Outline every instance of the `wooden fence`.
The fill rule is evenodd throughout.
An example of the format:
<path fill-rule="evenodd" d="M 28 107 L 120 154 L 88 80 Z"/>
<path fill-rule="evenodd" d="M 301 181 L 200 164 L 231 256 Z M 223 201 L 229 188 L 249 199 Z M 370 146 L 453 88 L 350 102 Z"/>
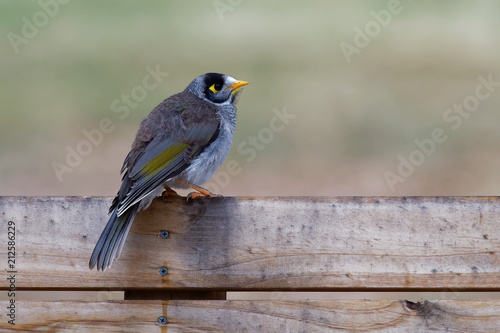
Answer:
<path fill-rule="evenodd" d="M 496 197 L 346 197 L 200 198 L 188 203 L 182 198 L 156 199 L 147 211 L 138 213 L 120 258 L 107 272 L 89 271 L 88 265 L 89 256 L 106 222 L 111 198 L 93 197 L 0 197 L 0 254 L 4 275 L 0 280 L 0 290 L 14 291 L 124 291 L 125 299 L 120 301 L 67 300 L 63 301 L 23 300 L 12 296 L 0 301 L 0 330 L 41 331 L 61 331 L 202 332 L 211 331 L 234 332 L 353 332 L 361 331 L 406 332 L 446 331 L 457 332 L 500 332 L 500 300 L 430 300 L 422 302 L 362 300 L 287 300 L 285 296 L 270 300 L 225 300 L 227 291 L 441 291 L 453 296 L 467 291 L 500 292 L 500 200 Z M 8 261 L 13 255 L 9 245 L 15 247 L 15 263 Z"/>

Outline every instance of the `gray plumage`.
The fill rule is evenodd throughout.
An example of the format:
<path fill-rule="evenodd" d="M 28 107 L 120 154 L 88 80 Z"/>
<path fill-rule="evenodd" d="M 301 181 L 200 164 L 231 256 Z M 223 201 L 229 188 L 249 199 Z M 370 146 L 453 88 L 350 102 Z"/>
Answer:
<path fill-rule="evenodd" d="M 135 139 L 122 167 L 123 178 L 121 186 L 110 208 L 110 218 L 97 243 L 89 261 L 90 270 L 97 264 L 97 270 L 104 270 L 112 265 L 113 260 L 119 257 L 129 230 L 137 212 L 147 208 L 155 197 L 161 195 L 165 186 L 172 187 L 184 187 L 175 181 L 180 180 L 200 186 L 207 181 L 224 161 L 230 149 L 236 124 L 236 109 L 234 105 L 239 88 L 247 83 L 222 74 L 208 73 L 193 80 L 183 92 L 172 96 L 161 102 L 141 123 Z"/>

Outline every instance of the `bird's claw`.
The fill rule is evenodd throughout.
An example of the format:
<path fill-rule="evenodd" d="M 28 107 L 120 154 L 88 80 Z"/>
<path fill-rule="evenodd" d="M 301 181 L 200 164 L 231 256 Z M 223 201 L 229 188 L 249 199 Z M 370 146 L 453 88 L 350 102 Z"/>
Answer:
<path fill-rule="evenodd" d="M 194 199 L 200 197 L 222 197 L 222 195 L 218 194 L 214 194 L 208 191 L 205 192 L 207 193 L 193 192 L 189 193 L 186 198 L 187 200 L 188 201 L 192 199 Z"/>
<path fill-rule="evenodd" d="M 169 187 L 164 187 L 165 191 L 162 192 L 162 198 L 173 197 L 171 196 L 177 197 L 181 196 L 175 191 Z"/>

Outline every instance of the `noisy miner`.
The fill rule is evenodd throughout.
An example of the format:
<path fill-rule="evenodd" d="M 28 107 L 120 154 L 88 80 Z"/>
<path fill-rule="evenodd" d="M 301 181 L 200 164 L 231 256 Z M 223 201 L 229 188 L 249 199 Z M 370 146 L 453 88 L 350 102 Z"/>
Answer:
<path fill-rule="evenodd" d="M 192 188 L 198 192 L 191 193 L 188 197 L 213 196 L 210 192 L 199 186 L 207 181 L 224 161 L 231 146 L 236 123 L 236 113 L 235 102 L 241 87 L 247 85 L 247 81 L 240 81 L 229 76 L 217 73 L 207 73 L 194 79 L 185 90 L 166 99 L 153 109 L 147 117 L 142 120 L 131 149 L 125 160 L 121 171 L 123 175 L 122 184 L 109 210 L 111 216 L 96 245 L 89 261 L 90 269 L 104 270 L 110 267 L 114 259 L 118 259 L 135 216 L 137 212 L 146 209 L 155 197 L 162 195 L 163 191 L 176 193 L 170 188 Z"/>

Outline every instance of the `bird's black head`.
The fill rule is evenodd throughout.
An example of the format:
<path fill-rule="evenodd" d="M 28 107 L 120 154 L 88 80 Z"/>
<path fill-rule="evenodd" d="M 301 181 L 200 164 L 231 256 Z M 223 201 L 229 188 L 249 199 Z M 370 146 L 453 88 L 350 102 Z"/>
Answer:
<path fill-rule="evenodd" d="M 230 103 L 234 103 L 236 95 L 241 87 L 249 83 L 245 81 L 239 81 L 227 75 L 216 73 L 208 73 L 198 77 L 189 84 L 186 90 L 204 99 L 217 104 Z"/>

